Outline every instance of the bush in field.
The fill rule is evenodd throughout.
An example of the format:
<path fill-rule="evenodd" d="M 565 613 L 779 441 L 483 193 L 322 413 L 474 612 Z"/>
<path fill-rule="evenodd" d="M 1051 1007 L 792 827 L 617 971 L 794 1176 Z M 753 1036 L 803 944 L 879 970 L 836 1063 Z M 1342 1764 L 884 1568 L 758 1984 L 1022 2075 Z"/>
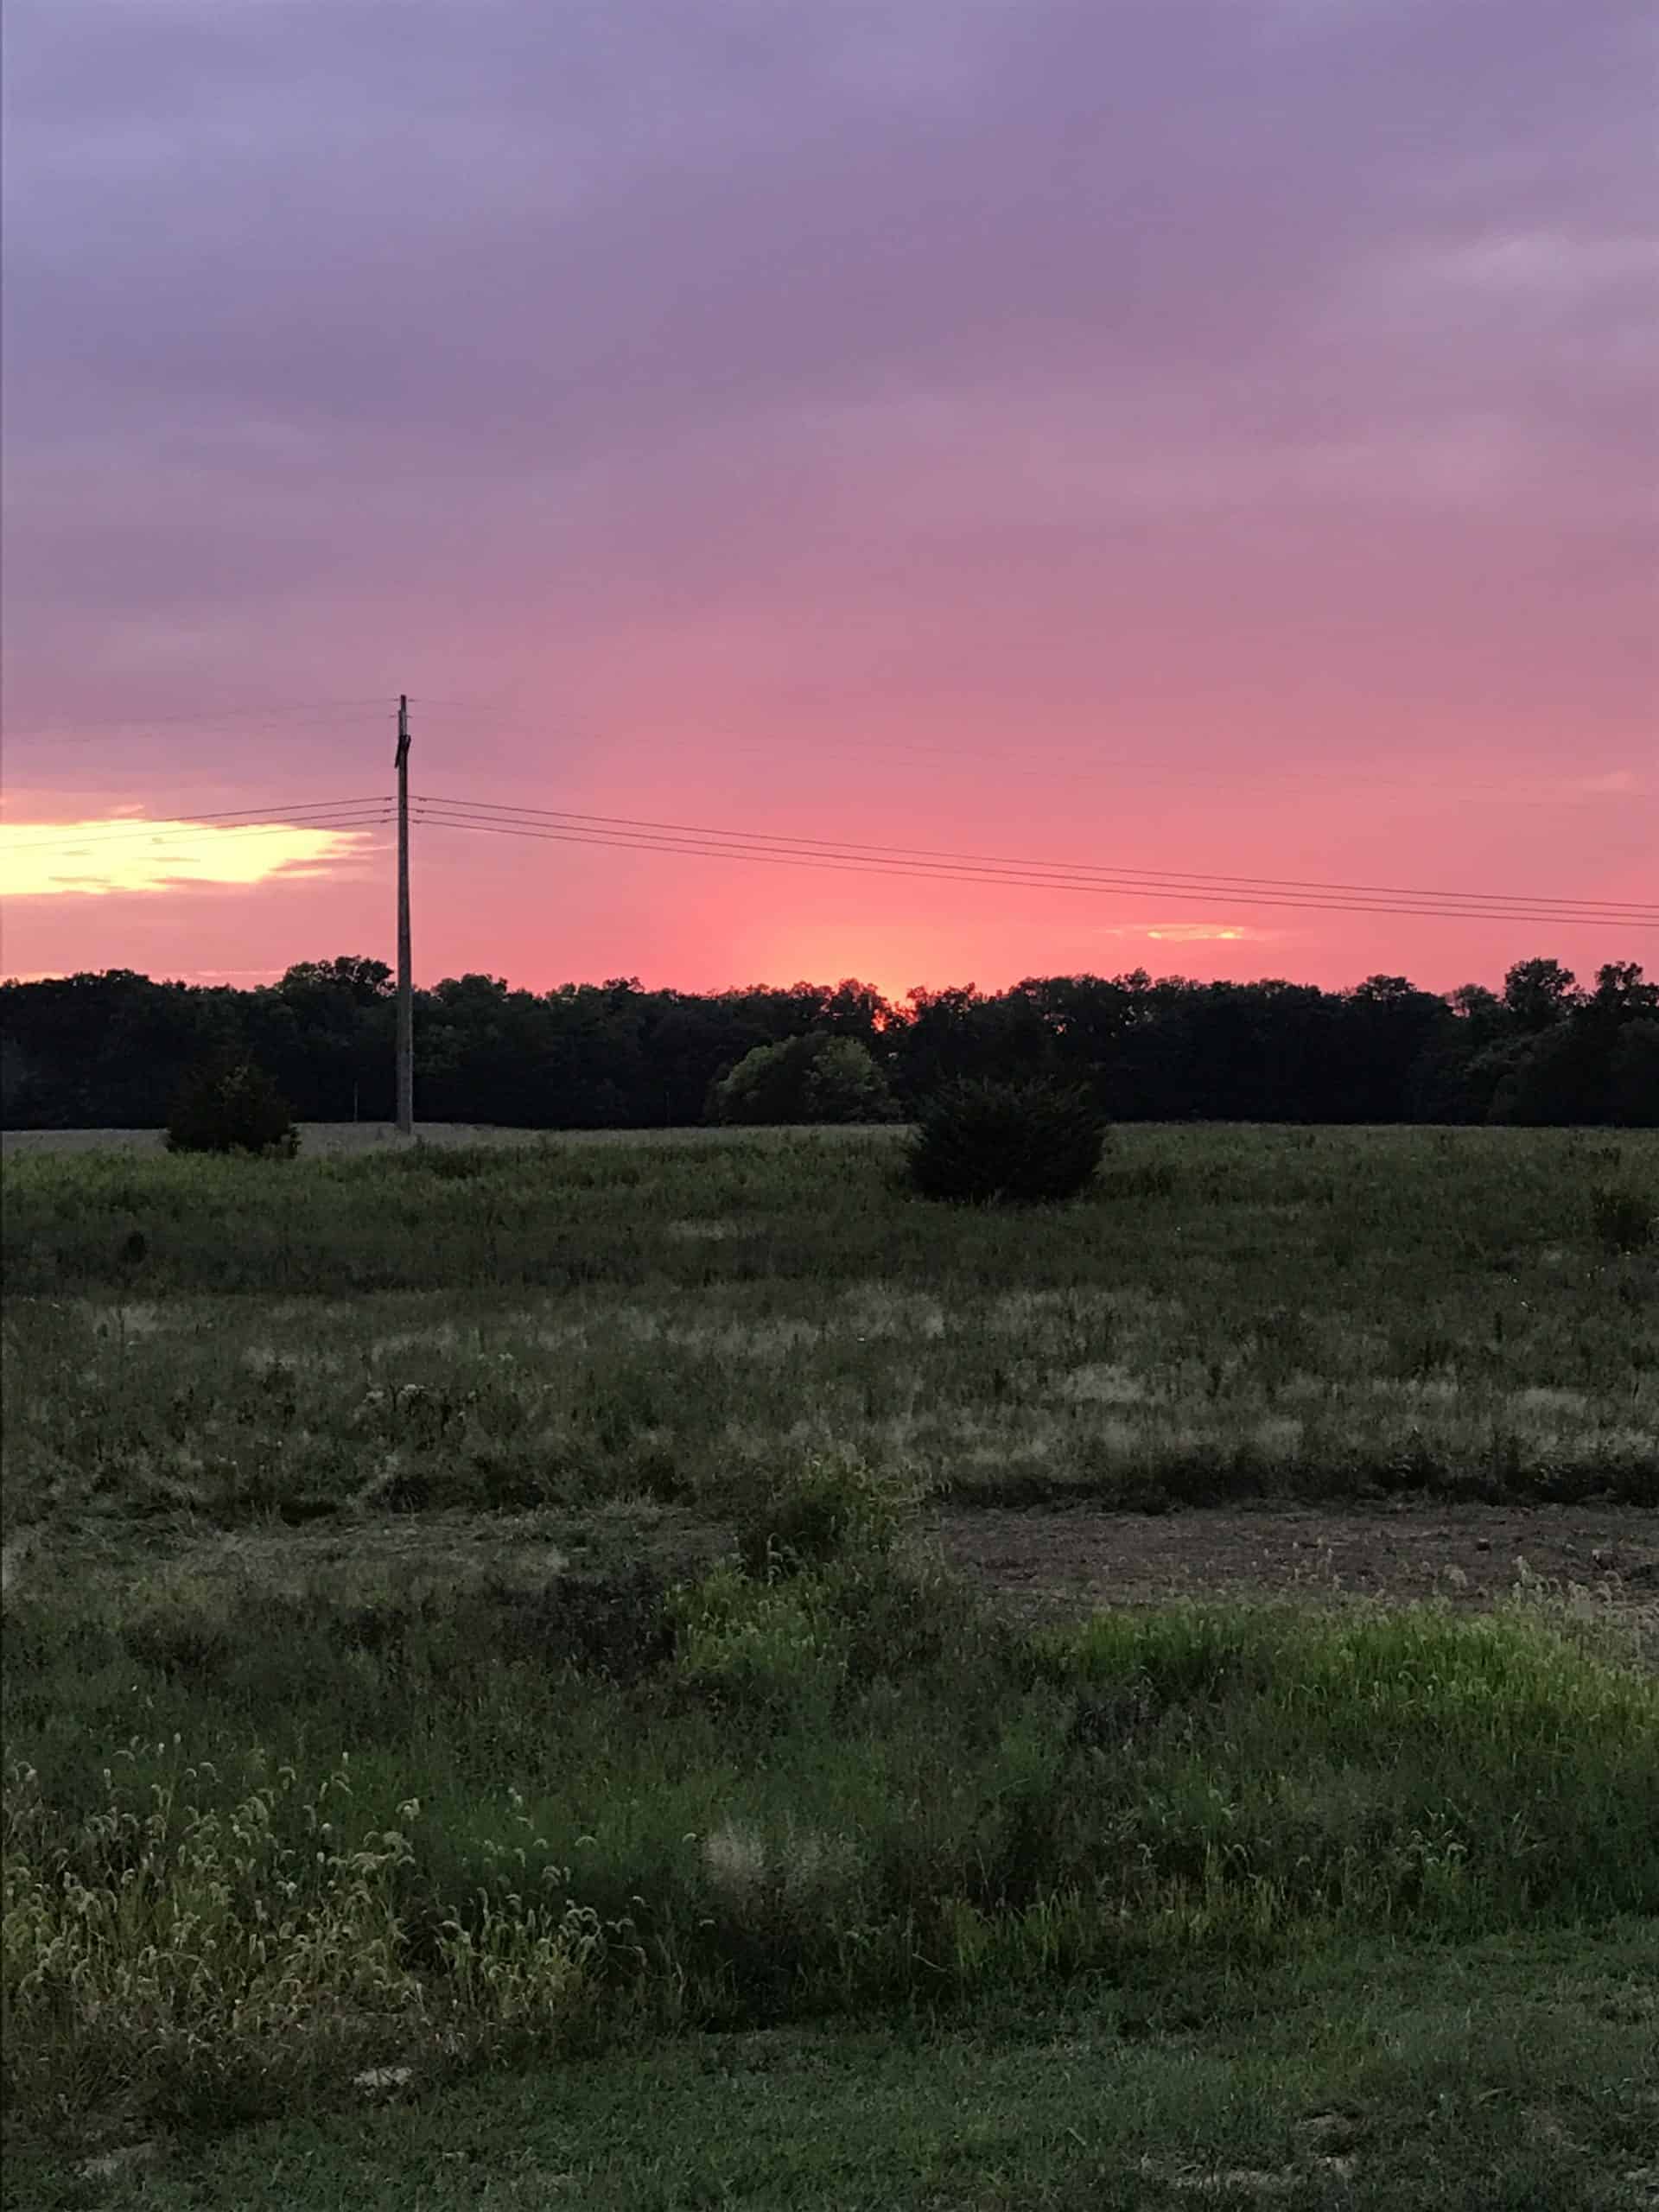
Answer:
<path fill-rule="evenodd" d="M 710 1102 L 712 1118 L 727 1124 L 855 1124 L 891 1121 L 896 1113 L 885 1077 L 866 1046 L 854 1039 L 804 1034 L 753 1050 L 713 1087 Z"/>
<path fill-rule="evenodd" d="M 1018 1082 L 975 1080 L 955 1083 L 940 1090 L 921 1112 L 907 1159 L 912 1186 L 925 1198 L 962 1202 L 1033 1204 L 1075 1198 L 1088 1184 L 1098 1167 L 1104 1141 L 1104 1119 L 1088 1091 L 1040 1078 Z"/>
<path fill-rule="evenodd" d="M 175 1102 L 168 1121 L 167 1144 L 169 1151 L 203 1153 L 243 1152 L 272 1157 L 292 1157 L 298 1149 L 299 1135 L 288 1105 L 268 1075 L 254 1064 L 245 1064 L 233 1067 L 213 1066 L 198 1071 L 184 1084 Z"/>
<path fill-rule="evenodd" d="M 1611 1254 L 1624 1254 L 1644 1249 L 1654 1239 L 1656 1217 L 1653 1206 L 1645 1197 L 1633 1190 L 1606 1187 L 1596 1191 L 1592 1195 L 1592 1221 L 1597 1241 Z"/>

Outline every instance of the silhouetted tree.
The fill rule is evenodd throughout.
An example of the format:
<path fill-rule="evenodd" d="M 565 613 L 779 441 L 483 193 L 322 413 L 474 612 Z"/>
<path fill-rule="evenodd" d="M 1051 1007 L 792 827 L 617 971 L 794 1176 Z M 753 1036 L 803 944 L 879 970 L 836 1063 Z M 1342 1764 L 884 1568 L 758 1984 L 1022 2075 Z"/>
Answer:
<path fill-rule="evenodd" d="M 1652 1027 L 1659 1019 L 1659 988 L 1631 962 L 1605 964 L 1587 993 L 1558 962 L 1536 959 L 1511 968 L 1502 995 L 1469 984 L 1441 999 L 1384 974 L 1340 994 L 1272 979 L 1241 984 L 1147 976 L 1028 977 L 1001 995 L 965 987 L 915 991 L 897 1008 L 856 979 L 699 994 L 647 990 L 633 976 L 531 994 L 491 976 L 462 976 L 416 993 L 417 1110 L 422 1117 L 548 1127 L 639 1128 L 695 1122 L 708 1112 L 710 1087 L 756 1049 L 798 1038 L 856 1044 L 907 1109 L 955 1079 L 1021 1080 L 1045 1075 L 1083 1085 L 1111 1119 L 1621 1122 L 1653 1124 Z M 395 1001 L 385 963 L 350 956 L 295 964 L 276 984 L 248 991 L 157 981 L 124 969 L 0 985 L 0 1111 L 9 1127 L 160 1125 L 185 1073 L 211 1058 L 264 1066 L 302 1121 L 391 1117 Z"/>
<path fill-rule="evenodd" d="M 1642 966 L 1635 963 L 1613 963 L 1605 964 L 1597 970 L 1596 988 L 1587 1009 L 1601 1017 L 1623 1021 L 1659 1014 L 1659 982 L 1646 982 Z"/>
<path fill-rule="evenodd" d="M 1552 958 L 1536 958 L 1515 964 L 1506 973 L 1503 1001 L 1517 1025 L 1523 1030 L 1535 1033 L 1550 1027 L 1570 1014 L 1579 997 L 1575 975 Z"/>

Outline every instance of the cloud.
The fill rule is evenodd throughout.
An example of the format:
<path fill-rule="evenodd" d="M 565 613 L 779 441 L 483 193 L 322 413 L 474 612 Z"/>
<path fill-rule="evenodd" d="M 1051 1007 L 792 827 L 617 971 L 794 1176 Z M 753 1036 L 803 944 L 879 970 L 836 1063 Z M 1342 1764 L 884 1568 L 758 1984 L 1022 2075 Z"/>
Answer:
<path fill-rule="evenodd" d="M 1609 235 L 1576 234 L 1557 228 L 1491 231 L 1452 243 L 1407 248 L 1395 258 L 1386 275 L 1399 292 L 1464 315 L 1489 304 L 1530 314 L 1577 312 L 1601 302 L 1644 308 L 1649 323 L 1655 317 L 1656 282 L 1659 280 L 1659 236 L 1633 232 Z"/>
<path fill-rule="evenodd" d="M 137 831 L 129 816 L 99 821 L 36 823 L 0 833 L 0 863 L 6 898 L 99 897 L 118 893 L 168 893 L 194 886 L 251 886 L 276 879 L 336 874 L 366 854 L 369 839 L 365 832 L 297 829 L 280 823 L 230 829 L 187 821 L 156 820 Z"/>

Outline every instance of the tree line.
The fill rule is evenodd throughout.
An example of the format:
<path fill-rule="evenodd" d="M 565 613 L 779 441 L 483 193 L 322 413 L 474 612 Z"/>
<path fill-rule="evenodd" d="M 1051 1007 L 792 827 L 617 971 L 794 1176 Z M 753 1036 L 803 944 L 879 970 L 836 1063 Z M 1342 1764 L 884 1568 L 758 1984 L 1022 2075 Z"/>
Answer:
<path fill-rule="evenodd" d="M 1554 958 L 1511 967 L 1499 992 L 1471 983 L 1442 996 L 1382 974 L 1340 992 L 1281 981 L 1206 982 L 1146 974 L 1031 977 L 999 994 L 968 987 L 914 990 L 897 1004 L 860 981 L 696 993 L 646 989 L 633 977 L 533 993 L 485 974 L 448 979 L 415 995 L 418 1118 L 547 1128 L 683 1127 L 720 1116 L 741 1094 L 746 1118 L 822 1118 L 844 1090 L 858 1119 L 909 1113 L 947 1080 L 1054 1074 L 1087 1084 L 1103 1112 L 1117 1120 L 1659 1125 L 1659 989 L 1634 963 L 1606 964 L 1587 986 Z M 395 991 L 385 963 L 349 957 L 293 965 L 276 985 L 248 989 L 161 982 L 124 969 L 0 985 L 0 1122 L 10 1128 L 162 1126 L 186 1077 L 206 1065 L 251 1062 L 270 1075 L 300 1121 L 390 1120 L 393 1115 Z M 755 1052 L 797 1039 L 842 1039 L 868 1053 L 874 1077 L 838 1088 L 830 1077 L 862 1055 L 786 1052 L 764 1064 L 788 1075 L 779 1089 L 735 1073 Z"/>

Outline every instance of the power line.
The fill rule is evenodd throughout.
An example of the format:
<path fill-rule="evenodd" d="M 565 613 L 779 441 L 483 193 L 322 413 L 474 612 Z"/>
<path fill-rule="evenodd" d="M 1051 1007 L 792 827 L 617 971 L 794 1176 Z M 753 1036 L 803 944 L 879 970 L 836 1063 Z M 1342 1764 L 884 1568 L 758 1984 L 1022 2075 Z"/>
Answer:
<path fill-rule="evenodd" d="M 998 885 L 1006 887 L 1082 892 L 1098 896 L 1151 896 L 1183 903 L 1224 903 L 1291 910 L 1528 922 L 1537 925 L 1659 926 L 1659 913 L 1646 915 L 1541 910 L 1495 905 L 1452 906 L 1439 904 L 1259 893 L 1199 880 L 1180 884 L 1126 874 L 1109 881 L 1076 872 L 969 866 L 830 855 L 816 850 L 740 844 L 710 836 L 537 826 L 485 819 L 428 804 L 416 818 L 437 826 L 496 835 L 683 856 L 746 861 L 839 872 L 872 873 L 930 881 Z"/>
<path fill-rule="evenodd" d="M 1659 907 L 1632 902 L 1180 872 L 1003 856 L 716 829 L 639 817 L 623 817 L 425 795 L 415 798 L 416 819 L 436 827 L 674 856 L 757 861 L 779 866 L 889 875 L 922 880 L 1064 891 L 1294 910 L 1647 929 L 1659 926 Z M 219 836 L 257 834 L 287 829 L 356 834 L 388 823 L 394 807 L 390 797 L 370 795 L 204 812 L 169 819 L 101 823 L 66 836 L 62 824 L 41 825 L 41 835 L 12 834 L 4 842 L 13 852 L 79 853 L 108 845 L 176 845 L 207 830 Z"/>
<path fill-rule="evenodd" d="M 200 810 L 179 816 L 111 817 L 99 823 L 100 828 L 141 830 L 152 820 L 187 820 L 209 823 L 262 816 L 267 818 L 276 813 L 310 812 L 336 809 L 385 806 L 391 803 L 387 794 L 374 793 L 333 799 L 298 800 L 272 800 L 260 805 L 228 810 Z"/>
<path fill-rule="evenodd" d="M 0 852 L 19 858 L 31 855 L 47 855 L 99 852 L 113 848 L 123 853 L 200 842 L 199 830 L 189 825 L 168 825 L 141 839 L 106 838 L 97 836 L 11 842 L 0 840 Z M 211 832 L 214 839 L 270 836 L 289 830 L 323 833 L 355 834 L 388 823 L 391 817 L 390 810 L 369 814 L 214 825 Z"/>
<path fill-rule="evenodd" d="M 1232 905 L 1319 912 L 1351 912 L 1399 917 L 1421 916 L 1442 919 L 1522 921 L 1541 926 L 1656 927 L 1659 922 L 1588 913 L 1574 914 L 1470 906 L 1454 908 L 1399 902 L 1391 904 L 1249 894 L 1217 887 L 1179 887 L 1134 880 L 1109 883 L 1061 875 L 1024 875 L 963 868 L 934 869 L 897 863 L 827 859 L 818 855 L 739 849 L 707 842 L 679 842 L 577 831 L 538 830 L 483 823 L 428 811 L 416 817 L 435 826 L 670 855 L 746 861 L 836 872 L 858 872 L 930 881 L 994 885 L 1014 888 L 1077 892 L 1107 897 L 1155 897 L 1169 902 Z"/>
<path fill-rule="evenodd" d="M 1586 912 L 1586 918 L 1659 924 L 1659 906 L 1574 898 L 1443 890 L 1118 868 L 1063 861 L 1015 860 L 983 854 L 857 843 L 852 841 L 731 831 L 633 817 L 618 817 L 423 796 L 416 804 L 481 818 L 476 827 L 499 822 L 550 828 L 710 842 L 728 852 L 804 851 L 844 862 L 906 864 L 936 873 L 963 866 L 971 869 L 1147 889 L 1195 887 L 1213 897 L 1284 891 L 1312 899 L 1408 900 L 1460 907 L 1526 909 L 1546 919 Z"/>
<path fill-rule="evenodd" d="M 419 693 L 405 695 L 413 704 L 422 704 L 467 711 L 486 710 L 498 707 L 512 695 L 509 690 L 488 695 L 479 694 L 459 697 Z"/>
<path fill-rule="evenodd" d="M 7 833 L 7 843 L 15 849 L 40 849 L 67 843 L 81 844 L 188 833 L 200 826 L 224 831 L 236 829 L 293 826 L 329 826 L 321 818 L 343 813 L 383 815 L 390 810 L 391 800 L 378 796 L 362 798 L 270 804 L 264 807 L 190 813 L 175 817 L 99 823 L 66 837 L 64 824 L 41 825 L 43 834 L 32 838 L 24 833 L 33 825 L 20 825 L 18 831 Z"/>

